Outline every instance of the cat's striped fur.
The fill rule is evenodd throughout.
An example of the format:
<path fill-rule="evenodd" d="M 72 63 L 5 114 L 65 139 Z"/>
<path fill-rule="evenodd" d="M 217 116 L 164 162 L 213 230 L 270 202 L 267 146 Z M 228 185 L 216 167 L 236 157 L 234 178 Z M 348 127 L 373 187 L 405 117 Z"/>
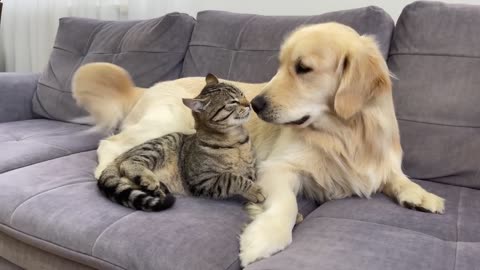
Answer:
<path fill-rule="evenodd" d="M 171 207 L 175 200 L 172 194 L 190 194 L 196 196 L 205 196 L 213 198 L 226 198 L 235 195 L 239 195 L 253 202 L 260 202 L 265 199 L 259 186 L 254 183 L 255 177 L 255 159 L 249 136 L 243 125 L 248 119 L 250 111 L 250 104 L 240 90 L 230 84 L 220 83 L 216 77 L 210 74 L 206 77 L 207 85 L 195 99 L 183 99 L 184 104 L 191 109 L 195 122 L 196 133 L 191 135 L 174 133 L 148 141 L 129 150 L 118 157 L 104 170 L 98 181 L 98 186 L 110 199 L 130 208 L 147 211 L 158 211 Z"/>

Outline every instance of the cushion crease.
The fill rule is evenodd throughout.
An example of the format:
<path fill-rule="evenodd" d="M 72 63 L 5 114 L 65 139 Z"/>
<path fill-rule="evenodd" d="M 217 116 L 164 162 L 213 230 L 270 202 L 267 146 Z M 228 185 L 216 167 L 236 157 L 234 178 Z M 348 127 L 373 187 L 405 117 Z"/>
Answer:
<path fill-rule="evenodd" d="M 8 231 L 6 232 L 3 230 L 1 230 L 3 226 L 4 227 L 8 230 L 12 231 L 16 233 L 22 234 L 29 237 L 30 238 L 45 242 L 51 245 L 68 251 L 69 252 L 80 254 L 84 256 L 91 257 L 104 263 L 106 263 L 114 266 L 120 269 L 128 270 L 123 267 L 114 263 L 104 260 L 101 258 L 95 257 L 88 254 L 65 247 L 51 241 L 42 239 L 24 232 L 11 227 L 0 223 L 0 230 L 6 233 L 9 235 L 11 235 Z"/>
<path fill-rule="evenodd" d="M 437 240 L 445 242 L 456 242 L 454 241 L 453 241 L 442 239 L 438 237 L 421 232 L 406 228 L 391 225 L 374 222 L 372 222 L 361 220 L 345 218 L 334 217 L 320 216 L 314 216 L 316 217 L 311 217 L 309 218 L 315 219 L 319 219 L 323 218 L 328 219 L 342 220 L 346 220 L 355 222 L 373 224 L 387 227 L 399 229 L 405 231 L 406 231 L 424 236 Z"/>
<path fill-rule="evenodd" d="M 115 221 L 113 222 L 109 225 L 99 234 L 95 240 L 93 245 L 92 246 L 91 253 L 93 257 L 94 254 L 94 250 L 98 241 L 105 232 L 120 221 L 125 218 L 137 212 L 132 210 L 133 211 L 121 217 Z"/>
<path fill-rule="evenodd" d="M 13 223 L 14 216 L 16 212 L 22 205 L 38 196 L 49 192 L 55 190 L 65 187 L 80 184 L 85 183 L 92 182 L 92 180 L 86 180 L 88 181 L 82 180 L 80 181 L 75 181 L 70 183 L 46 190 L 43 191 L 33 195 L 29 197 L 25 200 L 15 207 L 10 217 L 10 220 L 9 225 L 12 225 Z"/>

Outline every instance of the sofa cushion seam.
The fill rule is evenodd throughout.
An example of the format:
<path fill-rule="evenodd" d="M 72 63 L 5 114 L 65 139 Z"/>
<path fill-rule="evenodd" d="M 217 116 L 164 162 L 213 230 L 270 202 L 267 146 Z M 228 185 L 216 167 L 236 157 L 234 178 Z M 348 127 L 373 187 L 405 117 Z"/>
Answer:
<path fill-rule="evenodd" d="M 426 237 L 445 242 L 456 242 L 451 240 L 447 240 L 431 235 L 421 232 L 406 228 L 396 226 L 392 225 L 379 223 L 355 219 L 343 218 L 334 217 L 322 216 L 314 216 L 316 217 L 311 217 L 309 218 L 317 219 L 324 218 L 329 219 L 346 220 L 354 222 L 364 223 L 378 225 L 402 230 L 421 235 Z"/>
<path fill-rule="evenodd" d="M 171 51 L 167 50 L 157 51 L 151 51 L 133 50 L 128 50 L 130 51 L 112 52 L 92 52 L 88 51 L 86 55 L 110 55 L 117 54 L 136 53 L 147 53 L 158 54 L 167 53 L 184 54 L 184 51 Z M 78 54 L 63 48 L 56 46 L 52 49 L 55 49 L 73 54 L 78 57 L 82 57 L 85 55 Z"/>
<path fill-rule="evenodd" d="M 467 58 L 480 59 L 480 56 L 469 55 L 455 54 L 435 53 L 412 52 L 411 52 L 392 52 L 389 54 L 389 58 L 391 56 L 399 56 L 403 55 L 412 56 L 424 56 L 443 57 L 462 58 Z"/>
<path fill-rule="evenodd" d="M 127 270 L 127 269 L 123 267 L 103 259 L 76 250 L 70 249 L 72 248 L 65 247 L 54 242 L 49 241 L 30 234 L 16 229 L 12 227 L 5 224 L 0 223 L 0 229 L 2 225 L 10 229 L 17 232 L 28 236 L 48 243 L 63 249 L 65 249 L 71 252 L 76 253 L 82 254 L 82 255 L 94 258 L 106 263 L 110 264 L 121 269 Z M 63 258 L 66 258 L 60 255 L 54 254 Z M 22 242 L 24 242 L 20 240 L 16 240 Z M 30 245 L 27 243 L 26 243 L 26 244 Z"/>
<path fill-rule="evenodd" d="M 15 136 L 11 133 L 10 133 L 7 131 L 3 131 L 4 135 L 11 137 L 11 138 L 8 139 L 12 139 L 14 140 L 9 140 L 3 141 L 0 143 L 7 142 L 18 141 L 22 139 Z"/>
<path fill-rule="evenodd" d="M 240 46 L 240 41 L 243 35 L 246 30 L 247 26 L 256 18 L 256 15 L 252 15 L 245 23 L 240 30 L 237 37 L 234 45 L 235 49 L 234 51 L 233 49 L 232 55 L 230 59 L 230 62 L 227 75 L 227 79 L 231 79 L 230 76 L 233 64 L 234 60 L 235 62 L 236 55 Z"/>
<path fill-rule="evenodd" d="M 412 122 L 416 123 L 432 125 L 448 127 L 465 128 L 469 128 L 476 129 L 480 128 L 480 126 L 476 126 L 458 125 L 446 124 L 431 122 L 422 121 L 416 120 L 408 119 L 397 117 L 398 122 L 399 121 Z"/>
<path fill-rule="evenodd" d="M 465 188 L 461 188 L 459 194 L 459 196 L 457 208 L 457 212 L 456 229 L 456 241 L 457 239 L 455 246 L 455 255 L 454 259 L 453 270 L 455 270 L 456 269 L 458 252 L 459 234 L 459 228 L 460 212 L 460 208 L 462 201 L 462 196 L 464 189 Z"/>
<path fill-rule="evenodd" d="M 41 195 L 57 189 L 73 185 L 84 183 L 93 182 L 90 180 L 84 180 L 80 181 L 76 181 L 66 184 L 62 185 L 46 190 L 40 192 L 28 197 L 14 208 L 13 212 L 11 213 L 10 218 L 9 225 L 12 226 L 13 226 L 13 219 L 16 212 L 19 208 L 27 202 Z"/>
<path fill-rule="evenodd" d="M 92 246 L 91 253 L 93 257 L 94 255 L 94 250 L 98 242 L 98 241 L 104 233 L 113 226 L 120 221 L 125 218 L 137 212 L 135 211 L 133 211 L 121 217 L 112 223 L 107 226 L 97 237 L 95 240 L 93 245 Z"/>
<path fill-rule="evenodd" d="M 228 267 L 224 269 L 226 270 L 230 270 L 231 267 L 239 261 L 239 260 L 238 256 L 232 263 L 227 266 Z"/>
<path fill-rule="evenodd" d="M 133 23 L 123 34 L 119 42 L 118 43 L 118 47 L 117 45 L 116 50 L 117 54 L 121 52 L 124 46 L 125 41 L 130 33 L 131 32 L 132 32 L 134 28 L 141 24 L 141 21 L 136 21 L 138 22 Z"/>
<path fill-rule="evenodd" d="M 88 52 L 89 51 L 94 39 L 98 33 L 98 32 L 102 30 L 103 27 L 109 23 L 108 21 L 103 21 L 105 22 L 100 22 L 98 25 L 93 28 L 88 37 L 87 42 L 80 52 L 80 55 L 84 57 Z"/>
<path fill-rule="evenodd" d="M 88 150 L 72 153 L 68 153 L 65 155 L 48 159 L 42 161 L 29 164 L 19 167 L 10 169 L 5 171 L 2 171 L 1 174 L 25 168 L 26 167 L 32 166 L 46 162 L 58 159 L 63 158 L 77 154 L 84 153 L 96 150 L 94 149 L 90 149 L 92 150 Z"/>
<path fill-rule="evenodd" d="M 53 75 L 53 79 L 54 81 L 57 85 L 59 84 L 61 80 L 59 80 L 57 75 L 52 65 L 52 61 L 48 61 L 47 66 L 47 70 Z M 40 82 L 40 79 L 37 83 L 40 85 L 44 85 L 44 84 Z"/>
<path fill-rule="evenodd" d="M 43 114 L 46 115 L 47 118 L 51 119 L 55 119 L 46 109 L 42 102 L 42 101 L 39 96 L 39 94 L 40 88 L 39 90 L 40 78 L 37 82 L 37 86 L 33 96 L 32 99 L 32 104 L 36 100 L 41 109 Z M 36 115 L 41 115 L 41 113 L 35 112 L 35 110 L 32 106 L 32 112 L 38 114 Z M 64 92 L 62 91 L 61 91 L 62 93 Z"/>
<path fill-rule="evenodd" d="M 130 53 L 138 53 L 157 54 L 184 54 L 184 52 L 178 51 L 137 51 L 134 50 L 130 51 L 112 52 L 91 52 L 87 53 L 88 56 L 97 55 L 118 55 Z"/>
<path fill-rule="evenodd" d="M 32 140 L 28 140 L 27 142 L 31 142 L 36 143 L 41 145 L 50 146 L 50 147 L 65 151 L 67 155 L 70 154 L 71 154 L 71 150 L 69 150 L 65 148 L 53 145 L 39 141 Z"/>
<path fill-rule="evenodd" d="M 240 48 L 238 49 L 223 47 L 217 45 L 203 44 L 189 44 L 189 48 L 192 47 L 204 47 L 218 49 L 233 51 L 240 52 L 279 52 L 279 49 L 242 49 Z"/>
<path fill-rule="evenodd" d="M 49 88 L 49 89 L 57 91 L 63 93 L 67 94 L 71 94 L 71 92 L 67 90 L 65 90 L 59 89 L 45 83 L 39 82 L 38 83 L 39 85 Z"/>
<path fill-rule="evenodd" d="M 32 134 L 24 137 L 19 138 L 18 141 L 26 141 L 24 140 L 32 141 L 36 141 L 31 139 L 41 138 L 56 137 L 62 136 L 73 135 L 74 135 L 74 133 L 85 131 L 83 130 L 75 131 L 72 134 L 72 130 L 66 129 L 65 130 L 61 130 L 55 131 L 56 133 L 41 134 L 41 133 Z"/>

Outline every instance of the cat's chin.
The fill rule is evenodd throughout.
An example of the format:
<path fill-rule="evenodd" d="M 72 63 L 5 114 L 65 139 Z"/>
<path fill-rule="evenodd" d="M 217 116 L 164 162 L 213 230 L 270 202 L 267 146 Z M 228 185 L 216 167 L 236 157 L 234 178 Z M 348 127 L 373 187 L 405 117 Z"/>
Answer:
<path fill-rule="evenodd" d="M 234 120 L 239 122 L 243 122 L 244 123 L 248 121 L 250 117 L 250 114 L 245 115 L 247 116 L 241 117 L 235 117 Z"/>
<path fill-rule="evenodd" d="M 241 119 L 233 119 L 233 121 L 231 121 L 230 125 L 233 127 L 238 127 L 242 126 L 246 123 L 248 122 L 248 118 L 243 118 Z"/>

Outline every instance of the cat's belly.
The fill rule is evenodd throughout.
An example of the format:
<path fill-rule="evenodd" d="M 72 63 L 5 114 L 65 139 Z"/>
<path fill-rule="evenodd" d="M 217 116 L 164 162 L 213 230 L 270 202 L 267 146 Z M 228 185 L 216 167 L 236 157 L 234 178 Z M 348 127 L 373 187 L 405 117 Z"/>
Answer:
<path fill-rule="evenodd" d="M 182 178 L 178 166 L 175 164 L 171 163 L 166 165 L 160 169 L 154 172 L 158 180 L 166 186 L 171 193 L 178 195 L 189 195 L 188 189 L 186 187 Z"/>

